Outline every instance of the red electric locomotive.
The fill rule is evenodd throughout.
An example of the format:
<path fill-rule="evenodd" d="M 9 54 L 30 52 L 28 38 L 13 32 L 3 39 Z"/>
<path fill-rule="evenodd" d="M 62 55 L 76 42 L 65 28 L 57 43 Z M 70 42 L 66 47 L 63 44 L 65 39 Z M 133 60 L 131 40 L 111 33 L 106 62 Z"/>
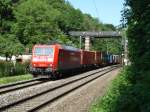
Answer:
<path fill-rule="evenodd" d="M 81 61 L 80 50 L 69 46 L 65 46 L 57 44 L 55 45 L 35 45 L 33 48 L 32 52 L 32 56 L 30 68 L 30 72 L 32 73 L 34 77 L 38 77 L 40 76 L 45 77 L 49 77 L 58 78 L 59 77 L 61 72 L 67 72 L 69 70 L 76 69 L 81 67 Z"/>
<path fill-rule="evenodd" d="M 34 77 L 42 77 L 51 78 L 49 77 L 55 78 L 59 78 L 61 73 L 67 73 L 70 71 L 76 70 L 76 69 L 80 70 L 80 68 L 84 69 L 85 68 L 90 67 L 90 68 L 98 66 L 106 66 L 112 64 L 116 64 L 120 63 L 120 58 L 122 58 L 118 55 L 110 55 L 106 53 L 102 52 L 92 51 L 87 51 L 78 49 L 73 47 L 60 45 L 61 44 L 57 44 L 53 45 L 35 45 L 33 48 L 32 52 L 32 56 L 30 68 L 30 72 L 32 73 Z"/>

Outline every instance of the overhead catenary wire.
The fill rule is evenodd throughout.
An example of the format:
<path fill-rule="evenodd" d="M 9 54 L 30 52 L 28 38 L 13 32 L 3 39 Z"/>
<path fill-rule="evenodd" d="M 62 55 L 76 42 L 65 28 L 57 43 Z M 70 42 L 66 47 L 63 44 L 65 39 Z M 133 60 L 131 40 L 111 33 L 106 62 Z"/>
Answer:
<path fill-rule="evenodd" d="M 95 0 L 93 0 L 93 2 L 97 16 L 98 20 L 99 20 L 100 15 L 96 4 Z"/>

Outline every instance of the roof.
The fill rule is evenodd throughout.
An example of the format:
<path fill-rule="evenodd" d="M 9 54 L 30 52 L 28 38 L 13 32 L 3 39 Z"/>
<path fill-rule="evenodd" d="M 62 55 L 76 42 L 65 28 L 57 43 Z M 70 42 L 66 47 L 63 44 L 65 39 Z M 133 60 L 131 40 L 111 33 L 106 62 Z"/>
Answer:
<path fill-rule="evenodd" d="M 73 51 L 80 51 L 80 49 L 70 46 L 63 45 L 59 44 L 53 44 L 49 45 L 45 44 L 41 45 L 40 44 L 38 45 L 33 46 L 36 47 L 44 47 L 53 46 L 57 46 L 61 49 L 63 49 Z"/>

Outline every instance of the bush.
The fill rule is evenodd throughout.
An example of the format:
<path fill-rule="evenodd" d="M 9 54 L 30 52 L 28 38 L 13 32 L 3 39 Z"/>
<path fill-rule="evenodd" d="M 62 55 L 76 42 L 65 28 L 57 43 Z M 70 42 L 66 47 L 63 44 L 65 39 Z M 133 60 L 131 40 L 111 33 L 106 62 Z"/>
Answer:
<path fill-rule="evenodd" d="M 11 70 L 9 69 L 12 69 L 13 65 L 13 63 L 1 61 L 0 64 L 0 77 L 9 76 L 7 75 L 11 74 Z"/>
<path fill-rule="evenodd" d="M 104 95 L 100 101 L 99 99 L 97 103 L 96 101 L 96 104 L 93 105 L 91 109 L 92 112 L 118 112 L 117 109 L 119 102 L 118 98 L 119 99 L 121 98 L 121 94 L 123 94 L 124 90 L 130 87 L 131 86 L 129 82 L 127 80 L 127 75 L 125 75 L 127 71 L 126 70 L 122 70 L 118 77 L 113 81 L 111 87 L 109 87 L 105 96 Z M 124 101 L 124 103 L 126 102 L 122 99 L 123 100 L 119 100 L 123 103 Z"/>
<path fill-rule="evenodd" d="M 131 67 L 127 67 L 129 68 L 124 69 L 117 78 L 113 81 L 111 86 L 101 100 L 98 100 L 98 102 L 92 106 L 91 111 L 92 112 L 150 112 L 150 106 L 149 108 L 150 102 L 150 83 L 149 85 L 150 79 L 150 75 L 149 77 L 150 71 L 144 72 L 146 73 L 141 76 L 140 73 L 135 74 L 135 72 L 131 72 L 135 69 Z M 138 79 L 140 80 L 137 80 Z"/>
<path fill-rule="evenodd" d="M 14 67 L 14 64 L 11 62 L 1 61 L 0 64 L 0 77 L 4 77 L 9 76 L 19 75 L 28 73 L 27 68 L 29 64 L 29 62 L 23 63 L 24 64 L 20 63 L 16 63 Z"/>

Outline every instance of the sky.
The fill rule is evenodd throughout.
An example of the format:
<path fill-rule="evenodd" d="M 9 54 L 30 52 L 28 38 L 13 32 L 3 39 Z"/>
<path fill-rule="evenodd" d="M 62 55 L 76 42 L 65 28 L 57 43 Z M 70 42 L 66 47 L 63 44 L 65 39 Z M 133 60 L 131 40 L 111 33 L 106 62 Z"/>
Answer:
<path fill-rule="evenodd" d="M 123 8 L 123 6 L 124 0 L 68 0 L 72 5 L 73 6 L 77 9 L 80 9 L 83 13 L 87 13 L 93 16 L 93 17 L 97 17 L 102 23 L 112 24 L 116 26 L 118 26 L 121 22 L 120 23 L 121 17 L 121 11 Z"/>

